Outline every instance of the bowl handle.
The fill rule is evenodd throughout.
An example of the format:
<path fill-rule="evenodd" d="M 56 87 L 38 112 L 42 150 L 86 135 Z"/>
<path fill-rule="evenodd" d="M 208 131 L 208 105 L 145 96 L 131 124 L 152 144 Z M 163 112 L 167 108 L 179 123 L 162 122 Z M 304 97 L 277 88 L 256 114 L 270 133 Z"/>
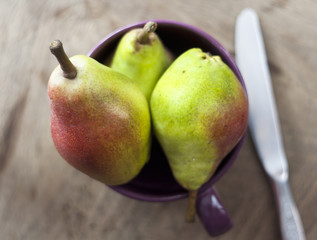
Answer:
<path fill-rule="evenodd" d="M 222 234 L 228 231 L 232 226 L 232 222 L 229 215 L 225 209 L 216 190 L 212 187 L 210 187 L 205 190 L 198 193 L 197 199 L 196 206 L 197 213 L 199 217 L 207 232 L 212 236 L 217 236 Z"/>

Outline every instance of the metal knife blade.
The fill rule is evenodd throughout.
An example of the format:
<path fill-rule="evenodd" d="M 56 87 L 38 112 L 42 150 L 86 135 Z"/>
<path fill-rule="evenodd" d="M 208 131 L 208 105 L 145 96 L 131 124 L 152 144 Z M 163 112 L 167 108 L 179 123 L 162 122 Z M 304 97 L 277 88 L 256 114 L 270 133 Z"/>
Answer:
<path fill-rule="evenodd" d="M 249 127 L 260 158 L 267 173 L 272 177 L 282 180 L 288 178 L 288 164 L 284 153 L 275 103 L 267 61 L 266 55 L 261 32 L 259 26 L 258 17 L 254 11 L 247 9 L 238 16 L 236 26 L 236 60 L 245 82 L 248 93 L 250 113 L 249 114 Z"/>
<path fill-rule="evenodd" d="M 281 228 L 283 239 L 305 239 L 303 228 L 297 209 L 292 197 L 288 182 L 288 165 L 283 145 L 276 107 L 266 55 L 265 49 L 258 17 L 255 11 L 251 9 L 245 9 L 239 15 L 236 22 L 235 41 L 236 61 L 246 85 L 249 101 L 249 129 L 260 159 L 265 170 L 271 180 L 273 187 L 279 212 Z"/>

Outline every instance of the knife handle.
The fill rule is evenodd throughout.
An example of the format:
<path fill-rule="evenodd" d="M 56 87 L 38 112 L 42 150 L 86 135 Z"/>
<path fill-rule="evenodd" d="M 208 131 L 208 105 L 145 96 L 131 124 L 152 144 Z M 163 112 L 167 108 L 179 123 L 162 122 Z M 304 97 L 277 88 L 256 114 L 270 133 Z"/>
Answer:
<path fill-rule="evenodd" d="M 288 181 L 281 181 L 272 179 L 272 183 L 275 195 L 275 199 L 277 203 L 279 214 L 281 229 L 283 240 L 305 240 L 305 236 L 301 220 L 297 209 L 292 196 Z"/>

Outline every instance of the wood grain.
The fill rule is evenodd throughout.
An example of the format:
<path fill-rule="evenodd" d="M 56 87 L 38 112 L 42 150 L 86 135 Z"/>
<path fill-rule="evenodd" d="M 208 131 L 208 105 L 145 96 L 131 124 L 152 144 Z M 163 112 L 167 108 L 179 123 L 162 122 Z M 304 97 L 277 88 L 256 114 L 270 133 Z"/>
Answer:
<path fill-rule="evenodd" d="M 116 1 L 105 0 L 35 1 L 16 0 L 12 1 L 0 1 L 0 82 L 0 231 L 2 240 L 27 239 L 125 239 L 134 240 L 143 239 L 152 240 L 165 239 L 170 240 L 209 239 L 200 222 L 188 224 L 183 221 L 186 200 L 166 203 L 153 203 L 141 202 L 122 196 L 70 167 L 57 153 L 51 139 L 49 127 L 49 108 L 46 88 L 50 73 L 57 64 L 48 49 L 49 42 L 57 38 L 63 40 L 68 55 L 85 54 L 106 35 L 119 27 L 142 20 L 151 19 L 170 19 L 184 22 L 198 27 L 212 35 L 234 55 L 234 27 L 236 15 L 245 7 L 252 7 L 259 13 L 264 35 L 286 152 L 289 162 L 291 187 L 300 212 L 308 240 L 317 239 L 317 213 L 316 209 L 317 189 L 316 179 L 317 165 L 317 127 L 317 85 L 316 78 L 317 56 L 317 13 L 317 2 L 312 0 L 283 0 L 257 1 L 237 0 L 217 1 L 200 0 L 171 1 L 167 0 L 153 1 L 130 0 Z M 271 188 L 257 157 L 249 135 L 240 155 L 231 169 L 216 185 L 224 203 L 234 222 L 234 228 L 215 239 L 255 240 L 280 239 L 278 220 Z"/>

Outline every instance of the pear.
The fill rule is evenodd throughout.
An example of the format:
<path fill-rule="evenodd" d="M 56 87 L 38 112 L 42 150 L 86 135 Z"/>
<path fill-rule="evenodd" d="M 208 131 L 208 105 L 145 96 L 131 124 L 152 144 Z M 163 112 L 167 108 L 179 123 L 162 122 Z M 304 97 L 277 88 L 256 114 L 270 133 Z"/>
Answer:
<path fill-rule="evenodd" d="M 72 166 L 91 177 L 109 185 L 120 185 L 128 182 L 138 174 L 149 158 L 150 141 L 150 117 L 148 103 L 139 89 L 131 79 L 101 64 L 92 58 L 82 55 L 77 55 L 69 59 L 64 52 L 61 41 L 53 41 L 50 47 L 51 51 L 56 57 L 60 64 L 51 74 L 48 84 L 48 92 L 51 110 L 51 132 L 54 143 L 61 156 Z"/>
<path fill-rule="evenodd" d="M 167 158 L 175 178 L 181 186 L 189 191 L 189 204 L 186 217 L 187 222 L 194 222 L 195 212 L 195 201 L 198 189 L 211 178 L 222 159 L 231 151 L 241 138 L 247 127 L 248 115 L 248 104 L 246 95 L 238 79 L 227 65 L 223 62 L 219 56 L 213 56 L 196 47 L 187 51 L 177 58 L 161 77 L 152 93 L 150 105 L 154 132 L 160 143 Z"/>
<path fill-rule="evenodd" d="M 131 30 L 124 35 L 120 41 L 115 52 L 110 66 L 115 70 L 133 79 L 139 87 L 149 102 L 149 100 L 153 89 L 157 81 L 170 64 L 172 60 L 170 56 L 157 34 L 154 33 L 157 27 L 156 22 L 149 22 L 145 24 L 143 29 L 139 28 Z"/>

